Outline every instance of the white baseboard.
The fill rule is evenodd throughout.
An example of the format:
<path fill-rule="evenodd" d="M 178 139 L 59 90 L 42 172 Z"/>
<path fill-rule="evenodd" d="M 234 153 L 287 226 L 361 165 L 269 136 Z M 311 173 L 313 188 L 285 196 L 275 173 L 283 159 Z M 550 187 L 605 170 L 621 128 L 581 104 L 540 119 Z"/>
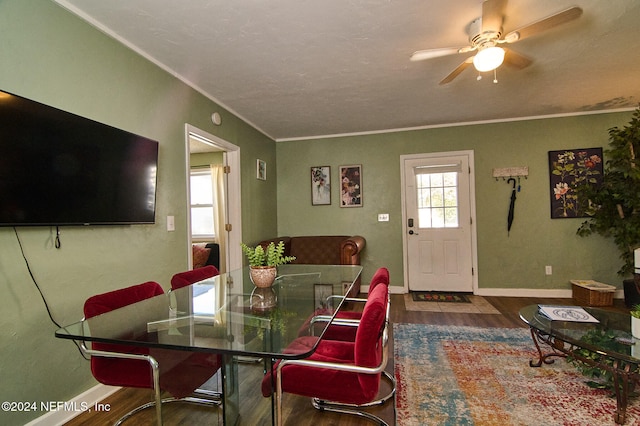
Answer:
<path fill-rule="evenodd" d="M 81 407 L 90 407 L 92 410 L 95 404 L 122 388 L 99 384 L 78 395 L 71 400 L 60 402 L 68 409 L 62 408 L 60 410 L 50 411 L 28 423 L 24 426 L 60 426 L 64 424 L 82 413 Z"/>
<path fill-rule="evenodd" d="M 541 289 L 519 288 L 479 288 L 474 291 L 474 295 L 483 296 L 508 297 L 526 297 L 549 298 L 572 298 L 572 289 Z M 390 293 L 395 294 L 404 294 L 408 292 L 406 288 L 399 286 L 390 286 Z M 620 289 L 614 293 L 614 298 L 619 299 L 624 299 L 624 291 Z M 363 286 L 361 291 L 366 292 L 368 291 L 368 286 Z"/>

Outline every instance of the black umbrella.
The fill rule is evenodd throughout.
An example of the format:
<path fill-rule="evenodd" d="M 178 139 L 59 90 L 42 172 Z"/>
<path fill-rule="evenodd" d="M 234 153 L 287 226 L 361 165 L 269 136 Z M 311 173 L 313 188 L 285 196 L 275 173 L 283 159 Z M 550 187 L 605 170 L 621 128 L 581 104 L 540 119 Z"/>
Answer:
<path fill-rule="evenodd" d="M 514 218 L 514 212 L 516 197 L 516 181 L 514 178 L 510 178 L 506 181 L 509 183 L 512 182 L 513 187 L 511 195 L 511 199 L 509 208 L 508 217 L 508 235 L 511 228 Z"/>

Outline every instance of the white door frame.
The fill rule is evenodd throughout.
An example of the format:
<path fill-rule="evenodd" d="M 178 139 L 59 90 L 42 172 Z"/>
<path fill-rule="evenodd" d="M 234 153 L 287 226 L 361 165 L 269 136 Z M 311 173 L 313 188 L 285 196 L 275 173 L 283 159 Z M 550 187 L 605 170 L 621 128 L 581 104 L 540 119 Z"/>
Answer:
<path fill-rule="evenodd" d="M 201 138 L 212 141 L 214 145 L 225 151 L 228 165 L 231 167 L 232 172 L 228 175 L 227 208 L 228 211 L 227 222 L 232 225 L 232 230 L 228 233 L 227 248 L 227 271 L 241 268 L 243 264 L 242 251 L 241 252 L 242 232 L 240 158 L 240 147 L 237 146 L 219 137 L 197 128 L 187 123 L 185 127 L 186 176 L 186 180 L 187 200 L 190 196 L 190 164 L 189 135 L 194 134 Z M 188 249 L 192 245 L 190 206 L 188 202 L 186 206 Z M 188 264 L 192 266 L 192 251 L 190 248 L 188 251 Z"/>
<path fill-rule="evenodd" d="M 408 234 L 407 221 L 408 217 L 406 209 L 406 195 L 405 160 L 424 159 L 436 159 L 442 157 L 459 156 L 464 155 L 468 157 L 470 170 L 469 177 L 469 196 L 471 223 L 470 227 L 472 264 L 473 272 L 472 277 L 473 289 L 473 293 L 476 294 L 478 289 L 477 247 L 476 211 L 475 190 L 475 181 L 474 150 L 457 151 L 400 155 L 401 191 L 403 244 L 404 293 L 409 293 L 408 264 Z"/>

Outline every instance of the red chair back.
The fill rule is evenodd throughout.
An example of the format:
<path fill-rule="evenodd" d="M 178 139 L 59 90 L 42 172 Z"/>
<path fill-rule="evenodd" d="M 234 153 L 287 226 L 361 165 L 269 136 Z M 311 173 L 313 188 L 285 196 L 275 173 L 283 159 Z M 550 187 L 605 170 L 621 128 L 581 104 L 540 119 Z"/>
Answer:
<path fill-rule="evenodd" d="M 382 342 L 382 333 L 385 325 L 388 299 L 388 287 L 379 285 L 370 293 L 364 308 L 360 322 L 357 328 L 354 349 L 354 360 L 356 365 L 367 367 L 375 367 L 381 364 L 383 347 Z M 362 388 L 363 393 L 370 395 L 371 400 L 375 397 L 379 389 L 380 377 L 380 373 L 376 375 L 366 374 L 359 374 L 358 378 Z"/>
<path fill-rule="evenodd" d="M 369 288 L 369 293 L 371 293 L 374 288 L 379 284 L 383 284 L 387 286 L 389 285 L 389 272 L 387 268 L 381 266 L 375 273 L 371 280 Z"/>
<path fill-rule="evenodd" d="M 219 271 L 214 265 L 208 265 L 203 267 L 175 274 L 171 280 L 171 288 L 175 290 L 215 276 L 219 275 Z"/>
<path fill-rule="evenodd" d="M 153 388 L 149 365 L 147 361 L 99 357 L 93 356 L 91 360 L 91 368 L 93 376 L 101 383 L 114 386 Z M 145 283 L 93 296 L 84 303 L 84 314 L 87 319 L 165 293 L 158 283 L 150 281 Z M 96 350 L 144 355 L 149 354 L 149 348 L 93 342 L 92 349 Z"/>
<path fill-rule="evenodd" d="M 162 288 L 157 282 L 150 281 L 145 283 L 93 296 L 86 300 L 84 307 L 84 315 L 87 319 L 140 301 L 152 297 L 165 293 Z"/>

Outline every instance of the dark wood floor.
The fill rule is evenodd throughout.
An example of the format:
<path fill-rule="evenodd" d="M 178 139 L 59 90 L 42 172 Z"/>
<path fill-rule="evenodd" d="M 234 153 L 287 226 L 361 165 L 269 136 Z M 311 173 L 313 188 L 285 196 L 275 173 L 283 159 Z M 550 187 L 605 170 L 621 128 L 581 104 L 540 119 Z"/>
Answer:
<path fill-rule="evenodd" d="M 424 324 L 514 328 L 524 326 L 518 315 L 518 311 L 524 306 L 538 303 L 572 305 L 572 299 L 492 297 L 485 297 L 493 306 L 499 310 L 501 314 L 473 314 L 406 311 L 402 295 L 392 295 L 391 304 L 391 322 L 396 323 L 420 323 Z M 240 425 L 267 425 L 271 423 L 269 400 L 262 397 L 259 389 L 262 370 L 261 364 L 241 364 L 240 375 L 244 381 L 240 383 L 242 410 Z M 311 405 L 308 398 L 285 394 L 283 401 L 285 408 L 285 425 L 293 426 L 308 425 L 368 425 L 372 423 L 355 417 L 317 411 Z M 152 399 L 151 390 L 122 389 L 102 402 L 110 407 L 110 412 L 90 412 L 82 414 L 66 424 L 68 426 L 91 425 L 111 425 L 126 412 Z M 218 409 L 180 403 L 163 405 L 164 425 L 195 425 L 218 424 Z M 125 423 L 126 426 L 140 426 L 154 424 L 154 410 L 147 410 L 134 416 Z M 387 406 L 370 409 L 390 424 L 394 424 L 394 410 L 390 400 Z M 628 312 L 621 300 L 615 300 L 614 309 Z M 393 372 L 393 345 L 390 349 L 390 361 L 386 371 Z"/>

